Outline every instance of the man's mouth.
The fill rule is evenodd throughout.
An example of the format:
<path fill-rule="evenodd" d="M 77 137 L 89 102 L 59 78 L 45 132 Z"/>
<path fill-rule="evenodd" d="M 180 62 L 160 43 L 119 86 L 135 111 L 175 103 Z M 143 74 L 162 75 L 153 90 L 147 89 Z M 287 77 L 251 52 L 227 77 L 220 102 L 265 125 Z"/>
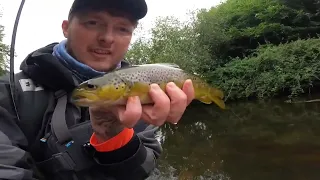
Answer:
<path fill-rule="evenodd" d="M 98 49 L 92 49 L 94 50 L 90 50 L 94 53 L 100 55 L 110 55 L 111 53 L 111 51 L 110 50 Z"/>

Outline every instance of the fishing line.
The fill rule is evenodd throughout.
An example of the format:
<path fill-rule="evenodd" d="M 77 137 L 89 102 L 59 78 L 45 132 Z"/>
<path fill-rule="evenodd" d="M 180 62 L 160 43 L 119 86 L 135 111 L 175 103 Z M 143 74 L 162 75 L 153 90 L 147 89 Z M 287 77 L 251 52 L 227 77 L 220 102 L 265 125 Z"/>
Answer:
<path fill-rule="evenodd" d="M 12 37 L 11 41 L 10 52 L 10 73 L 9 71 L 10 76 L 9 80 L 10 88 L 12 99 L 13 104 L 16 114 L 18 120 L 20 121 L 20 120 L 17 108 L 15 98 L 16 100 L 16 94 L 14 74 L 14 58 L 15 48 L 15 44 L 17 29 L 19 22 L 19 21 L 21 14 L 25 1 L 26 0 L 22 0 L 20 4 L 20 6 L 17 13 L 13 29 Z"/>

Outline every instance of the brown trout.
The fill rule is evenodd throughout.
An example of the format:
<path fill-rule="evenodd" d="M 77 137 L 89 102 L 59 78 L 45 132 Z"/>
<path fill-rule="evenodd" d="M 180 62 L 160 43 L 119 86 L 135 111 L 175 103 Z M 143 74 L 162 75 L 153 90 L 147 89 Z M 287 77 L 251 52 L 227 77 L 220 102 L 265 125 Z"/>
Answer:
<path fill-rule="evenodd" d="M 141 104 L 153 104 L 152 100 L 149 95 L 150 84 L 156 83 L 165 91 L 166 83 L 173 82 L 180 88 L 182 88 L 183 84 L 187 79 L 191 79 L 195 90 L 195 99 L 207 104 L 211 104 L 213 102 L 223 109 L 225 109 L 225 104 L 223 100 L 224 95 L 222 91 L 214 87 L 210 86 L 200 78 L 195 75 L 187 73 L 177 66 L 179 65 L 162 63 L 157 63 L 153 64 L 136 65 L 112 71 L 102 76 L 91 79 L 82 83 L 77 87 L 74 90 L 72 94 L 72 101 L 75 105 L 84 107 L 105 105 L 103 106 L 118 105 L 125 105 L 128 97 L 133 96 L 137 96 L 140 98 Z"/>

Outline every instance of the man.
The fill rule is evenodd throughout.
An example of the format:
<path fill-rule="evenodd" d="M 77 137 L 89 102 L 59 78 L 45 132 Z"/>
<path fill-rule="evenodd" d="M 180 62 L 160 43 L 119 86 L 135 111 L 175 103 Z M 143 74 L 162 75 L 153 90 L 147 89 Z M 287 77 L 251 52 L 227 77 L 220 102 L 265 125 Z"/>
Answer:
<path fill-rule="evenodd" d="M 126 106 L 109 109 L 105 108 L 78 108 L 69 101 L 70 93 L 79 83 L 117 68 L 129 66 L 123 59 L 131 40 L 132 34 L 139 20 L 147 14 L 147 7 L 144 0 L 75 0 L 71 8 L 68 20 L 62 22 L 62 29 L 66 40 L 59 43 L 50 44 L 29 54 L 22 63 L 20 69 L 23 71 L 15 75 L 16 83 L 16 95 L 12 98 L 9 87 L 8 78 L 4 77 L 0 84 L 0 179 L 57 179 L 61 180 L 84 179 L 145 179 L 155 167 L 157 159 L 161 152 L 161 147 L 155 136 L 156 128 L 166 122 L 177 124 L 187 106 L 195 96 L 191 80 L 186 81 L 182 90 L 170 82 L 166 88 L 167 95 L 158 86 L 153 84 L 149 94 L 155 102 L 153 106 L 141 106 L 139 98 L 133 97 L 129 99 Z"/>

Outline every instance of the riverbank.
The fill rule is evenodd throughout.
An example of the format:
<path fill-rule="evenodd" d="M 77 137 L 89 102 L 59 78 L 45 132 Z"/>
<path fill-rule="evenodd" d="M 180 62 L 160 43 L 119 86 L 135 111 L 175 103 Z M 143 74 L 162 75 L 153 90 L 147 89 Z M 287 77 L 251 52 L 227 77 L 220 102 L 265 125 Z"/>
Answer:
<path fill-rule="evenodd" d="M 239 106 L 251 104 L 267 104 L 274 103 L 274 102 L 278 104 L 290 104 L 294 105 L 305 104 L 320 104 L 320 86 L 316 87 L 318 88 L 313 88 L 310 92 L 312 93 L 309 93 L 301 94 L 297 96 L 291 97 L 287 94 L 278 95 L 273 97 L 263 98 L 251 97 L 247 98 L 231 99 L 227 99 L 227 95 L 226 94 L 224 99 L 227 109 L 229 109 L 234 106 Z M 204 105 L 203 103 L 197 100 L 195 100 L 189 105 L 192 106 L 200 106 Z M 212 106 L 214 106 L 214 109 L 218 109 L 219 112 L 220 110 L 218 106 L 216 106 L 213 102 Z"/>
<path fill-rule="evenodd" d="M 205 76 L 213 85 L 216 85 L 222 89 L 230 100 L 234 100 L 246 98 L 267 98 L 287 95 L 289 98 L 309 93 L 320 88 L 320 48 L 320 38 L 312 38 L 314 39 L 299 40 L 288 43 L 277 45 L 267 45 L 259 47 L 254 55 L 251 55 L 242 59 L 235 59 L 211 72 L 207 72 Z"/>

